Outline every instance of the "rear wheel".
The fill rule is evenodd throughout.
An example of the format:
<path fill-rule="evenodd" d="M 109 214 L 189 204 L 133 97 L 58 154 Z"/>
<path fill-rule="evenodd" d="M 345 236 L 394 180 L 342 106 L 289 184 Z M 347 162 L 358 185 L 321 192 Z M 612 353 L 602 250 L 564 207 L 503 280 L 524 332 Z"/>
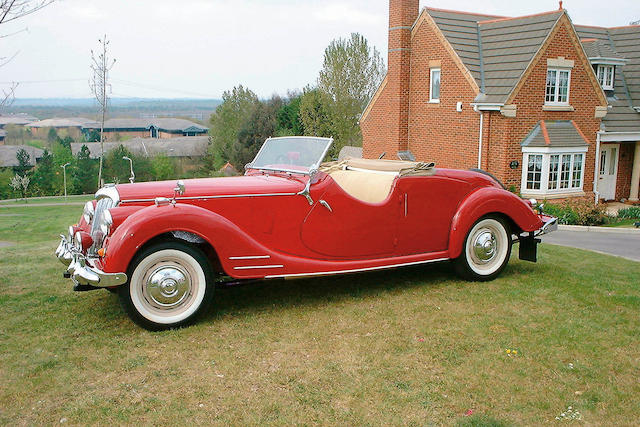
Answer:
<path fill-rule="evenodd" d="M 492 280 L 499 275 L 509 261 L 512 243 L 509 228 L 505 221 L 497 216 L 485 216 L 477 221 L 469 231 L 465 239 L 462 253 L 454 262 L 456 272 L 465 279 L 475 281 L 485 281 Z"/>
<path fill-rule="evenodd" d="M 206 310 L 212 300 L 213 288 L 210 265 L 204 253 L 196 247 L 178 241 L 170 241 L 155 245 L 144 250 L 133 262 L 128 283 L 119 288 L 119 297 L 124 310 L 137 325 L 149 330 L 160 330 L 184 326 L 191 323 Z"/>

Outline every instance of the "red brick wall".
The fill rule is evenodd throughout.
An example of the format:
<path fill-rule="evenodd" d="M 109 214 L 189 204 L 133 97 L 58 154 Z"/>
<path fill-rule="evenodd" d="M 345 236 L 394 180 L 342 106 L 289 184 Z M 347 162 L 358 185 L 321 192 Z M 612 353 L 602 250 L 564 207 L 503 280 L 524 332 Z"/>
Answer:
<path fill-rule="evenodd" d="M 571 28 L 568 22 L 564 21 L 547 47 L 534 65 L 534 67 L 513 99 L 512 103 L 517 105 L 517 118 L 507 118 L 498 114 L 493 114 L 494 118 L 491 122 L 491 131 L 488 151 L 488 169 L 503 181 L 507 187 L 513 185 L 520 191 L 522 171 L 522 152 L 520 143 L 540 120 L 574 120 L 589 144 L 585 160 L 585 169 L 583 189 L 587 195 L 592 194 L 594 171 L 596 134 L 600 126 L 600 119 L 594 118 L 595 107 L 601 104 L 598 97 L 598 92 L 587 74 L 591 69 L 584 66 L 573 43 L 569 32 Z M 569 104 L 576 109 L 572 112 L 559 112 L 543 111 L 547 66 L 547 59 L 562 57 L 575 61 L 571 74 Z M 516 170 L 509 169 L 509 163 L 513 160 L 519 161 L 520 165 Z"/>
<path fill-rule="evenodd" d="M 409 107 L 409 148 L 418 161 L 433 161 L 440 167 L 465 169 L 477 166 L 478 137 L 479 133 L 479 114 L 473 111 L 470 104 L 476 98 L 476 93 L 445 46 L 438 38 L 433 28 L 425 20 L 414 32 L 412 43 L 412 52 Z M 434 61 L 433 68 L 441 68 L 440 103 L 429 103 L 430 93 L 430 61 Z M 462 112 L 456 112 L 456 104 L 460 100 L 463 104 Z"/>
<path fill-rule="evenodd" d="M 389 0 L 389 45 L 387 83 L 383 91 L 379 96 L 368 115 L 361 121 L 361 128 L 363 136 L 363 157 L 368 158 L 377 158 L 382 152 L 386 152 L 386 158 L 397 159 L 397 151 L 407 150 L 408 122 L 409 78 L 411 55 L 411 27 L 418 16 L 419 8 L 419 0 Z"/>
<path fill-rule="evenodd" d="M 411 43 L 410 73 L 398 72 L 401 55 L 389 56 L 389 69 L 387 85 L 374 102 L 362 124 L 364 158 L 374 158 L 386 150 L 388 158 L 395 158 L 396 151 L 404 148 L 402 123 L 404 111 L 398 94 L 404 94 L 403 79 L 408 78 L 408 122 L 407 135 L 408 147 L 418 160 L 435 161 L 438 166 L 465 169 L 477 166 L 479 123 L 480 117 L 470 106 L 476 95 L 475 90 L 468 81 L 445 46 L 439 40 L 433 28 L 424 20 L 414 31 Z M 598 91 L 587 73 L 592 73 L 590 66 L 584 65 L 574 44 L 573 31 L 567 18 L 563 17 L 552 39 L 535 62 L 532 69 L 510 103 L 517 104 L 517 118 L 506 118 L 498 112 L 484 112 L 482 168 L 493 173 L 508 186 L 514 186 L 519 192 L 522 173 L 522 152 L 520 143 L 540 120 L 574 120 L 589 144 L 586 155 L 583 188 L 587 196 L 592 195 L 594 171 L 596 133 L 599 129 L 600 119 L 594 119 L 595 107 L 601 104 Z M 572 112 L 557 112 L 543 111 L 547 65 L 547 59 L 559 57 L 574 60 L 571 76 L 569 103 L 576 109 Z M 441 96 L 439 104 L 429 104 L 429 61 L 440 61 L 441 75 Z M 516 159 L 520 164 L 517 169 L 510 169 L 509 163 Z M 457 112 L 455 104 L 459 101 L 463 103 L 463 112 Z"/>

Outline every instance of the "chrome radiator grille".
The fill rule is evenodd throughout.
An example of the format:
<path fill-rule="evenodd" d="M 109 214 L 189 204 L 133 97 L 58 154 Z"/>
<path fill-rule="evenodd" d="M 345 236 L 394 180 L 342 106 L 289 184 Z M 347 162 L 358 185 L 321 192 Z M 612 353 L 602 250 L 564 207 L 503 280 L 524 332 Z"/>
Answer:
<path fill-rule="evenodd" d="M 91 225 L 91 233 L 90 233 L 94 243 L 89 250 L 90 255 L 96 254 L 98 249 L 100 248 L 105 237 L 100 229 L 100 224 L 102 223 L 103 217 L 105 210 L 109 209 L 115 206 L 114 201 L 109 197 L 103 197 L 98 200 L 96 206 L 95 211 Z"/>

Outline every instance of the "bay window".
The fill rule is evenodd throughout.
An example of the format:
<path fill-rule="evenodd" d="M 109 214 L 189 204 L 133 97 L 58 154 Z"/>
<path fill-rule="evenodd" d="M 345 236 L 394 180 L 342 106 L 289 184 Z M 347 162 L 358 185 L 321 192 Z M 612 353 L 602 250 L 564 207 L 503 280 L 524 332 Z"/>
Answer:
<path fill-rule="evenodd" d="M 571 148 L 561 148 L 531 147 L 523 151 L 523 166 L 521 193 L 534 196 L 549 196 L 583 192 L 584 170 L 584 159 L 587 147 Z"/>

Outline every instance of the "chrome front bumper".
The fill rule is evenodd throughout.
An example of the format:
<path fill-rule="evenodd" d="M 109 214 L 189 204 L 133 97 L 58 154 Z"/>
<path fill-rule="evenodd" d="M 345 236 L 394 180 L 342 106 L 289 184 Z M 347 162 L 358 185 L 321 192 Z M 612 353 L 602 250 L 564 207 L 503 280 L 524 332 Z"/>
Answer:
<path fill-rule="evenodd" d="M 95 267 L 89 265 L 85 256 L 65 236 L 61 235 L 61 241 L 55 252 L 55 254 L 62 263 L 67 266 L 65 277 L 70 277 L 76 284 L 93 286 L 94 287 L 112 287 L 124 284 L 127 280 L 127 275 L 124 273 L 106 273 Z"/>
<path fill-rule="evenodd" d="M 558 218 L 552 217 L 548 217 L 550 218 L 544 221 L 544 225 L 539 230 L 535 232 L 535 236 L 541 236 L 557 230 L 558 228 Z"/>

